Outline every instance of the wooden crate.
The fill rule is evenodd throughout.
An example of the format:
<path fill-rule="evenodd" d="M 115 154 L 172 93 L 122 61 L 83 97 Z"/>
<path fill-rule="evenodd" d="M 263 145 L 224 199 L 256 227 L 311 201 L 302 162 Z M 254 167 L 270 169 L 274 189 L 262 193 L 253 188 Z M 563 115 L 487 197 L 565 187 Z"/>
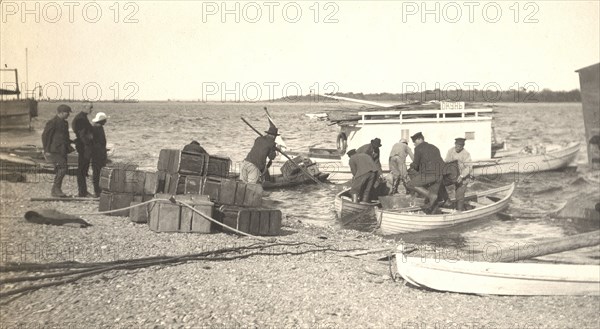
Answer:
<path fill-rule="evenodd" d="M 259 207 L 262 202 L 262 185 L 258 184 L 250 184 L 232 179 L 211 176 L 207 176 L 204 181 L 202 194 L 210 196 L 210 200 L 221 205 L 231 205 L 253 207 Z"/>
<path fill-rule="evenodd" d="M 149 225 L 150 229 L 156 232 L 184 232 L 207 233 L 214 231 L 212 222 L 208 220 L 201 215 L 186 207 L 180 206 L 174 203 L 166 201 L 157 201 L 150 207 L 149 216 Z M 187 195 L 183 196 L 175 196 L 176 200 L 184 202 L 188 204 L 205 215 L 212 218 L 213 212 L 213 203 L 209 201 L 206 196 L 198 195 Z M 168 194 L 157 194 L 155 198 L 167 199 L 172 196 Z"/>
<path fill-rule="evenodd" d="M 100 178 L 100 186 L 102 190 L 112 192 L 130 193 L 139 194 L 154 194 L 157 187 L 157 179 L 155 173 L 142 171 L 117 168 L 108 168 L 104 167 L 101 171 Z"/>
<path fill-rule="evenodd" d="M 125 173 L 126 169 L 102 167 L 100 175 L 99 185 L 102 190 L 113 192 L 124 192 Z"/>
<path fill-rule="evenodd" d="M 153 195 L 154 194 L 160 192 L 158 191 L 159 185 L 159 173 L 157 172 L 146 172 L 144 181 L 143 194 Z"/>
<path fill-rule="evenodd" d="M 219 209 L 216 217 L 226 225 L 248 234 L 257 235 L 268 236 L 281 235 L 282 212 L 276 209 L 254 208 L 244 208 L 232 206 L 224 206 Z M 235 232 L 226 228 L 222 228 L 226 232 Z"/>
<path fill-rule="evenodd" d="M 139 223 L 146 223 L 148 222 L 149 214 L 149 207 L 150 203 L 145 205 L 141 206 L 130 209 L 129 216 L 129 217 L 132 222 Z M 132 201 L 130 205 L 132 206 L 140 204 L 142 202 L 136 201 Z"/>
<path fill-rule="evenodd" d="M 102 191 L 100 196 L 99 205 L 99 212 L 118 209 L 129 207 L 132 201 L 133 201 L 134 195 L 130 193 L 112 192 L 106 191 Z M 114 216 L 129 216 L 129 209 L 120 211 L 107 214 L 109 215 Z"/>
<path fill-rule="evenodd" d="M 208 154 L 191 153 L 173 149 L 162 149 L 159 154 L 158 169 L 159 171 L 163 171 L 171 173 L 178 173 L 186 175 L 205 175 L 207 170 L 209 158 Z"/>
<path fill-rule="evenodd" d="M 214 155 L 210 155 L 208 163 L 207 171 L 206 175 L 211 176 L 224 177 L 228 177 L 231 165 L 231 160 L 229 157 Z"/>
<path fill-rule="evenodd" d="M 201 194 L 203 183 L 203 176 L 182 175 L 175 173 L 173 174 L 166 174 L 165 182 L 165 186 L 164 193 L 175 195 L 176 194 Z"/>

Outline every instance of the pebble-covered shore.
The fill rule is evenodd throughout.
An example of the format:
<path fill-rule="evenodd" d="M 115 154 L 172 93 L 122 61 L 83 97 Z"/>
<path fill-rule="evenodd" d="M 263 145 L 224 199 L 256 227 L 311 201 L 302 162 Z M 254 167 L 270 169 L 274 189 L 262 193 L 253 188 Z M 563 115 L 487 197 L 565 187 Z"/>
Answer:
<path fill-rule="evenodd" d="M 386 254 L 379 253 L 347 257 L 353 251 L 395 247 L 396 242 L 370 233 L 338 229 L 333 222 L 329 228 L 306 225 L 298 220 L 284 220 L 283 235 L 276 244 L 223 233 L 207 234 L 156 234 L 143 225 L 131 223 L 128 218 L 97 215 L 81 216 L 94 226 L 86 228 L 30 224 L 22 218 L 27 210 L 50 208 L 69 214 L 91 213 L 97 210 L 97 202 L 30 202 L 31 197 L 47 197 L 51 181 L 28 177 L 29 183 L 0 182 L 0 216 L 1 265 L 11 262 L 51 263 L 67 261 L 102 262 L 154 256 L 192 254 L 235 247 L 264 246 L 258 249 L 244 249 L 224 254 L 229 260 L 208 259 L 128 270 L 114 270 L 83 278 L 75 282 L 41 289 L 29 293 L 0 298 L 0 328 L 332 328 L 600 328 L 600 297 L 542 296 L 537 297 L 481 296 L 429 291 L 412 287 L 391 278 L 389 262 L 377 260 Z M 65 191 L 72 194 L 76 191 L 75 178 L 66 179 Z M 0 285 L 0 293 L 22 286 L 22 282 Z M 32 273 L 1 273 L 1 279 L 33 274 Z"/>

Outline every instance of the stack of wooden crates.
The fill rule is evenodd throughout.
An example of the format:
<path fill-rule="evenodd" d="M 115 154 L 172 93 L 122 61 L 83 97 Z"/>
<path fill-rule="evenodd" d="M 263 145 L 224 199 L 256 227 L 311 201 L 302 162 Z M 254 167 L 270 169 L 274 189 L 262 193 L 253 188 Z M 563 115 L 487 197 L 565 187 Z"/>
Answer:
<path fill-rule="evenodd" d="M 158 232 L 188 232 L 207 233 L 216 231 L 219 227 L 205 218 L 205 216 L 217 219 L 227 225 L 247 233 L 257 235 L 280 235 L 281 219 L 281 210 L 266 209 L 260 208 L 262 201 L 262 186 L 258 184 L 247 184 L 230 177 L 231 160 L 227 157 L 197 153 L 186 152 L 173 149 L 164 149 L 160 151 L 158 165 L 158 191 L 157 198 L 169 198 L 173 196 L 175 200 L 187 203 L 203 215 L 171 202 L 161 201 L 149 208 L 149 224 L 151 229 Z"/>
<path fill-rule="evenodd" d="M 158 179 L 156 173 L 137 170 L 131 168 L 136 168 L 136 166 L 130 167 L 106 167 L 102 168 L 100 178 L 100 186 L 102 190 L 99 202 L 99 212 L 126 208 L 134 204 L 140 203 L 152 199 L 157 190 Z M 117 216 L 130 216 L 130 209 L 118 211 L 109 213 L 108 215 Z M 131 209 L 137 213 L 137 208 Z"/>

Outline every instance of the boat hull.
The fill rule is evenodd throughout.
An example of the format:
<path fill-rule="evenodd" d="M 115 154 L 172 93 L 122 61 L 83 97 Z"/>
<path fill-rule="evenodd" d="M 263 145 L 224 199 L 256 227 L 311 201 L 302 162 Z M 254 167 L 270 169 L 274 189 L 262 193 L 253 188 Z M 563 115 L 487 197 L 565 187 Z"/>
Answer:
<path fill-rule="evenodd" d="M 375 209 L 378 204 L 376 203 L 367 204 L 359 203 L 354 203 L 350 197 L 349 199 L 349 189 L 346 189 L 336 195 L 334 201 L 334 206 L 336 214 L 338 219 L 342 220 L 352 216 L 356 216 L 362 213 L 369 218 L 375 219 Z"/>
<path fill-rule="evenodd" d="M 496 158 L 488 160 L 475 162 L 473 166 L 473 176 L 476 178 L 480 176 L 497 177 L 504 175 L 514 175 L 516 180 L 538 172 L 554 170 L 560 169 L 566 167 L 574 161 L 580 149 L 580 143 L 574 142 L 565 147 L 556 149 L 543 154 L 535 155 L 525 155 L 521 156 L 517 155 Z M 341 161 L 333 161 L 330 159 L 323 159 L 312 157 L 310 158 L 317 163 L 321 172 L 325 172 L 330 174 L 329 179 L 332 183 L 341 184 L 351 179 L 352 175 L 349 167 L 343 165 Z M 389 168 L 387 164 L 382 164 L 382 169 L 384 173 L 389 173 Z"/>
<path fill-rule="evenodd" d="M 271 176 L 271 179 L 262 183 L 263 189 L 267 190 L 269 189 L 286 188 L 293 187 L 305 184 L 316 184 L 312 179 L 303 175 L 298 175 L 290 179 L 283 177 L 283 175 L 277 175 L 275 176 Z M 330 175 L 327 173 L 320 173 L 314 176 L 316 178 L 321 182 L 325 182 Z"/>
<path fill-rule="evenodd" d="M 464 223 L 473 221 L 488 216 L 492 215 L 506 208 L 514 191 L 515 184 L 513 184 L 482 193 L 496 192 L 493 194 L 502 194 L 502 198 L 494 203 L 462 212 L 457 212 L 445 214 L 433 215 L 422 214 L 411 212 L 404 212 L 397 210 L 391 210 L 377 209 L 376 214 L 377 218 L 380 223 L 380 228 L 383 235 L 399 234 L 403 233 L 423 231 L 428 230 L 449 228 Z"/>
<path fill-rule="evenodd" d="M 516 174 L 515 179 L 519 179 L 518 175 L 528 175 L 543 171 L 556 170 L 567 166 L 574 161 L 580 149 L 580 143 L 571 143 L 566 147 L 557 149 L 543 154 L 515 156 L 509 156 L 501 158 L 493 159 L 489 161 L 482 161 L 473 166 L 473 174 L 475 177 L 482 176 L 499 176 L 509 174 Z"/>
<path fill-rule="evenodd" d="M 31 129 L 31 117 L 37 116 L 37 101 L 30 99 L 25 99 L 21 100 L 8 100 L 0 102 L 0 129 Z"/>
<path fill-rule="evenodd" d="M 400 253 L 396 257 L 398 273 L 407 281 L 413 285 L 441 291 L 476 294 L 509 295 L 600 295 L 600 266 L 594 265 L 578 265 L 527 263 L 496 263 L 430 259 L 418 257 L 407 257 Z"/>

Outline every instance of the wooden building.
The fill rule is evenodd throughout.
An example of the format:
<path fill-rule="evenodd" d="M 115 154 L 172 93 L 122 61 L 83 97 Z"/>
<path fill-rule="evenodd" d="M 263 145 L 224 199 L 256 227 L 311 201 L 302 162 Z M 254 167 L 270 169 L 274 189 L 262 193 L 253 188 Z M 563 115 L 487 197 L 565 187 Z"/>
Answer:
<path fill-rule="evenodd" d="M 584 123 L 585 127 L 588 161 L 591 167 L 596 168 L 600 168 L 600 63 L 599 63 L 576 70 L 579 74 Z"/>

